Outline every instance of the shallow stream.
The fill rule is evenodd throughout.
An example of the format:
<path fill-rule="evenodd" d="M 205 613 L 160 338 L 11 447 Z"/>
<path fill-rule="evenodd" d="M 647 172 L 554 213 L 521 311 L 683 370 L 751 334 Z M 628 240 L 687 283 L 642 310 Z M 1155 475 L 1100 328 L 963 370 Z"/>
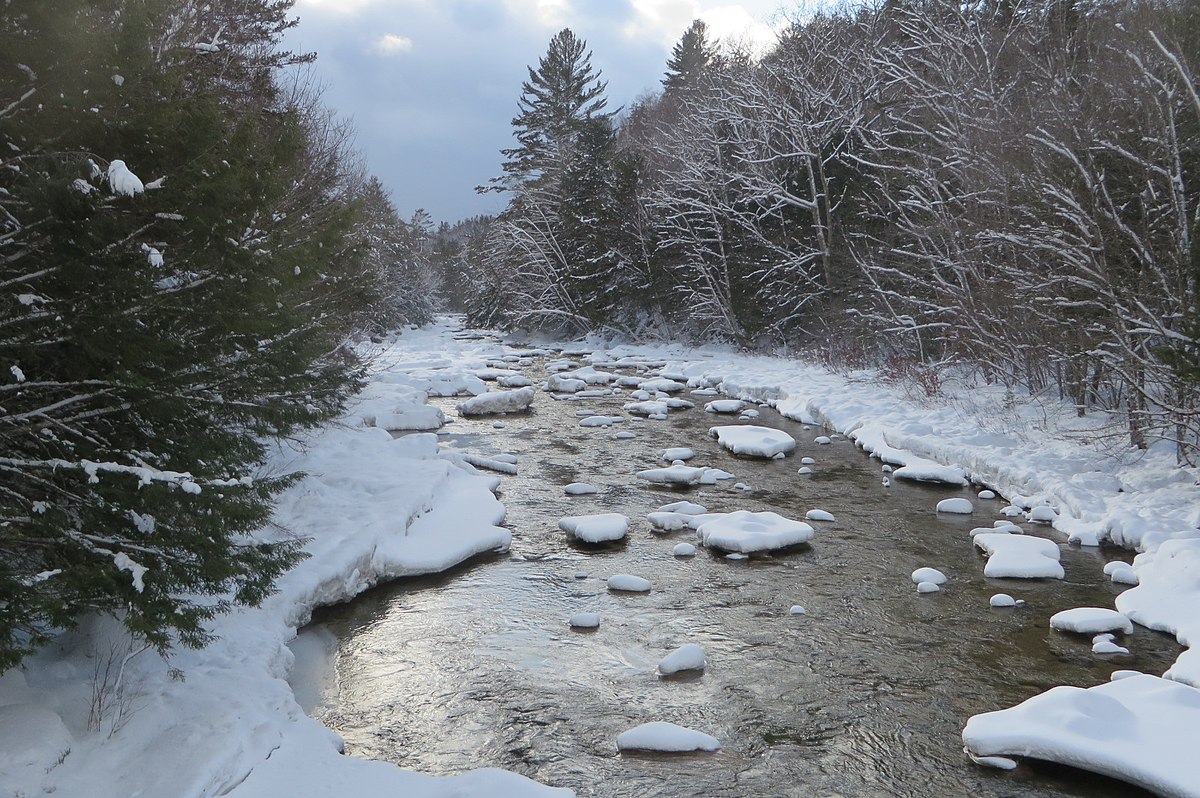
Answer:
<path fill-rule="evenodd" d="M 901 482 L 884 487 L 880 465 L 844 439 L 822 447 L 813 441 L 820 433 L 763 408 L 755 423 L 787 430 L 800 446 L 781 462 L 733 457 L 705 433 L 714 424 L 750 423 L 703 412 L 707 396 L 663 421 L 632 422 L 608 428 L 580 428 L 576 410 L 622 415 L 623 396 L 557 401 L 540 392 L 531 413 L 503 418 L 455 419 L 443 439 L 472 454 L 518 454 L 519 475 L 504 477 L 501 489 L 514 537 L 511 553 L 471 564 L 441 576 L 400 581 L 318 613 L 301 638 L 329 641 L 336 675 L 309 699 L 311 713 L 345 737 L 348 753 L 431 773 L 450 773 L 487 766 L 507 768 L 585 796 L 1143 796 L 1130 786 L 1067 768 L 1032 762 L 1010 773 L 976 767 L 962 752 L 960 730 L 973 713 L 1004 708 L 1057 684 L 1092 686 L 1120 667 L 1162 674 L 1180 651 L 1173 639 L 1140 627 L 1123 641 L 1131 656 L 1093 656 L 1090 638 L 1049 630 L 1049 615 L 1074 606 L 1111 606 L 1116 587 L 1101 573 L 1104 562 L 1130 553 L 1069 546 L 1051 529 L 1024 524 L 1029 532 L 1060 541 L 1066 580 L 995 580 L 982 577 L 983 557 L 970 543 L 968 529 L 991 525 L 1005 501 L 976 499 L 974 490 Z M 644 515 L 664 504 L 686 498 L 716 511 L 769 509 L 799 520 L 812 507 L 831 511 L 836 522 L 817 523 L 813 543 L 776 555 L 736 562 L 704 549 L 693 559 L 676 559 L 671 548 L 694 533 L 653 534 Z M 620 755 L 614 742 L 621 731 L 650 720 L 668 720 L 715 735 L 724 748 L 713 755 Z M 716 466 L 736 474 L 734 481 L 681 490 L 653 486 L 635 478 L 635 471 L 660 465 L 659 451 L 677 445 L 696 450 L 690 465 Z M 560 516 L 619 511 L 634 520 L 627 541 L 598 547 L 573 545 L 556 526 Z M 676 646 L 702 644 L 709 664 L 701 676 L 660 678 L 655 665 Z M 909 573 L 919 566 L 935 566 L 951 577 L 940 594 L 918 595 Z M 647 595 L 608 593 L 604 581 L 616 572 L 646 576 L 655 586 Z M 938 516 L 933 505 L 950 496 L 969 496 L 977 508 L 972 516 Z M 566 619 L 583 610 L 600 613 L 602 626 L 594 632 L 572 632 Z M 1000 591 L 1028 601 L 1016 609 L 991 609 L 987 599 Z M 561 488 L 576 480 L 600 487 L 597 495 L 567 497 Z M 802 456 L 816 458 L 811 477 L 796 474 Z M 544 376 L 539 365 L 525 370 L 535 381 Z M 617 440 L 619 430 L 633 431 L 637 438 Z M 439 400 L 452 418 L 454 400 Z M 808 614 L 788 614 L 799 603 Z"/>

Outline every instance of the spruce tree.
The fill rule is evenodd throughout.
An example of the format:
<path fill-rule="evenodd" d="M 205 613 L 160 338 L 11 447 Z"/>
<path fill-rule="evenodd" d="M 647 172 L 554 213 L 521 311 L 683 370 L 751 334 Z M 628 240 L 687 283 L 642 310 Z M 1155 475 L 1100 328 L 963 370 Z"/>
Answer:
<path fill-rule="evenodd" d="M 668 93 L 683 91 L 697 86 L 717 57 L 716 47 L 708 41 L 707 25 L 700 19 L 694 19 L 690 25 L 673 48 L 667 64 L 667 71 L 662 83 Z"/>

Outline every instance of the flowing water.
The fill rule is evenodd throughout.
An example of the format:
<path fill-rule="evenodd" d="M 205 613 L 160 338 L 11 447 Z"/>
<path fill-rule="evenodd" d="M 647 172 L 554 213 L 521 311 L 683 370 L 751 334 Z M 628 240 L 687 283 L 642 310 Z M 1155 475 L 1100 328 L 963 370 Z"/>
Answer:
<path fill-rule="evenodd" d="M 703 412 L 704 396 L 693 410 L 671 413 L 669 419 L 594 429 L 578 426 L 577 409 L 620 415 L 621 397 L 557 401 L 541 392 L 531 412 L 503 419 L 458 419 L 447 428 L 453 445 L 477 454 L 515 453 L 520 475 L 504 477 L 501 491 L 514 537 L 511 553 L 476 562 L 439 576 L 404 580 L 317 613 L 307 633 L 332 640 L 336 678 L 311 702 L 313 714 L 345 737 L 347 752 L 434 774 L 501 766 L 586 796 L 1136 796 L 1140 790 L 1080 771 L 1036 762 L 1007 773 L 976 767 L 962 752 L 960 730 L 970 715 L 1011 705 L 1057 684 L 1094 685 L 1120 667 L 1161 674 L 1179 652 L 1173 639 L 1141 628 L 1124 640 L 1132 656 L 1095 657 L 1089 638 L 1050 631 L 1048 617 L 1074 606 L 1112 606 L 1114 587 L 1101 572 L 1106 561 L 1129 553 L 1069 547 L 1049 528 L 1026 525 L 1031 533 L 1060 540 L 1066 580 L 987 580 L 967 533 L 973 526 L 990 526 L 1003 502 L 976 500 L 973 491 L 901 482 L 885 488 L 879 465 L 845 440 L 818 447 L 818 433 L 764 408 L 755 423 L 786 430 L 800 443 L 795 454 L 780 462 L 733 457 L 705 435 L 712 424 L 740 422 Z M 644 514 L 685 497 L 714 511 L 773 510 L 795 519 L 814 507 L 832 511 L 837 521 L 817 524 L 813 543 L 774 555 L 734 562 L 702 548 L 694 559 L 675 559 L 671 548 L 694 533 L 652 534 Z M 724 747 L 715 754 L 665 755 L 617 753 L 617 734 L 650 720 L 668 720 L 715 735 Z M 661 449 L 689 445 L 698 455 L 689 464 L 721 467 L 738 478 L 715 485 L 675 491 L 635 479 L 635 471 L 656 466 Z M 561 516 L 614 511 L 634 519 L 626 542 L 603 546 L 574 546 L 556 526 Z M 662 679 L 655 666 L 672 649 L 689 641 L 703 645 L 709 665 L 702 675 Z M 604 580 L 615 573 L 641 574 L 655 584 L 647 595 L 608 593 Z M 928 564 L 951 577 L 940 594 L 918 595 L 909 573 Z M 934 515 L 938 499 L 969 496 L 977 508 L 969 518 Z M 566 619 L 583 610 L 602 615 L 595 632 L 572 632 Z M 1024 608 L 991 609 L 987 599 L 999 591 L 1027 600 Z M 561 487 L 574 480 L 595 484 L 598 495 L 565 497 Z M 796 475 L 802 455 L 817 459 L 810 477 Z M 789 615 L 794 603 L 807 607 L 807 615 Z M 618 441 L 618 430 L 631 430 L 637 438 Z"/>

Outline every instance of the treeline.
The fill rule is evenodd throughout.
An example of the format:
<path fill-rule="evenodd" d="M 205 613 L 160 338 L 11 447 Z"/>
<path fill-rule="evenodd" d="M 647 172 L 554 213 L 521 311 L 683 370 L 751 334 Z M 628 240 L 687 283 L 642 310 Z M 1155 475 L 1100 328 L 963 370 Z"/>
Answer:
<path fill-rule="evenodd" d="M 1147 2 L 888 0 L 882 7 L 832 13 L 793 23 L 760 58 L 718 47 L 696 21 L 672 51 L 662 94 L 638 102 L 618 119 L 605 106 L 604 88 L 583 42 L 564 29 L 529 75 L 503 175 L 489 188 L 508 192 L 510 203 L 479 239 L 467 304 L 476 323 L 570 332 L 601 329 L 636 335 L 651 331 L 764 348 L 810 349 L 835 364 L 881 366 L 935 391 L 947 367 L 976 370 L 984 379 L 1072 400 L 1082 415 L 1095 407 L 1124 412 L 1133 445 L 1173 439 L 1182 457 L 1195 459 L 1200 441 L 1200 187 L 1200 3 Z"/>
<path fill-rule="evenodd" d="M 303 69 L 310 57 L 280 50 L 292 0 L 9 0 L 0 13 L 0 461 L 0 671 L 90 610 L 116 613 L 136 635 L 159 648 L 205 641 L 205 621 L 235 603 L 256 603 L 299 552 L 288 530 L 253 535 L 268 521 L 271 499 L 285 480 L 254 477 L 267 440 L 328 419 L 358 383 L 362 368 L 350 346 L 355 337 L 430 318 L 437 292 L 428 219 L 401 222 L 379 183 L 365 175 L 350 145 L 351 130 L 323 108 Z"/>

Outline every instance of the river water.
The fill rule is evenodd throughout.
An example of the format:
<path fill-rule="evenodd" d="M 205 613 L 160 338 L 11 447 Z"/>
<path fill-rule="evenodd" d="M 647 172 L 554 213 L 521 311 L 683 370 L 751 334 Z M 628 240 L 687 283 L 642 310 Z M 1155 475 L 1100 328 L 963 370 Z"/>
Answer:
<path fill-rule="evenodd" d="M 1129 553 L 1067 546 L 1051 529 L 1026 525 L 1030 532 L 1060 541 L 1066 580 L 987 580 L 967 531 L 992 524 L 1003 501 L 976 500 L 973 490 L 900 482 L 884 487 L 880 465 L 845 440 L 819 447 L 812 430 L 764 408 L 755 423 L 789 431 L 798 441 L 797 453 L 779 462 L 733 457 L 705 434 L 712 424 L 743 422 L 702 412 L 707 396 L 667 419 L 593 429 L 578 426 L 579 409 L 620 416 L 624 397 L 556 401 L 540 392 L 532 412 L 504 418 L 457 419 L 447 427 L 446 443 L 476 454 L 516 453 L 519 475 L 504 477 L 501 488 L 514 538 L 511 551 L 435 577 L 402 580 L 316 614 L 302 638 L 328 641 L 335 674 L 308 702 L 311 713 L 345 737 L 347 752 L 438 775 L 486 766 L 503 767 L 586 796 L 1138 796 L 1135 788 L 1076 770 L 1035 762 L 1008 773 L 975 766 L 962 752 L 960 732 L 970 715 L 1011 705 L 1057 684 L 1096 685 L 1120 667 L 1163 673 L 1180 651 L 1172 638 L 1141 628 L 1124 640 L 1131 656 L 1093 656 L 1090 639 L 1049 630 L 1049 615 L 1072 606 L 1111 606 L 1117 588 L 1101 572 L 1106 561 Z M 685 497 L 718 511 L 770 509 L 795 519 L 814 507 L 831 511 L 837 521 L 817 524 L 813 543 L 779 554 L 735 562 L 702 548 L 694 559 L 676 559 L 671 548 L 694 533 L 652 534 L 644 514 Z M 724 747 L 715 754 L 673 755 L 619 754 L 614 743 L 619 732 L 650 720 L 668 720 L 715 735 Z M 657 466 L 661 449 L 690 446 L 697 454 L 689 464 L 721 467 L 737 479 L 682 491 L 636 480 L 635 471 Z M 627 541 L 598 547 L 573 545 L 556 526 L 561 516 L 616 511 L 634 520 Z M 709 665 L 702 675 L 661 679 L 655 665 L 673 648 L 692 641 L 703 646 Z M 648 595 L 608 593 L 604 581 L 616 572 L 642 575 L 655 584 Z M 918 595 L 909 573 L 928 564 L 951 577 L 938 594 Z M 969 496 L 977 509 L 970 517 L 936 516 L 933 505 L 950 496 Z M 585 610 L 602 615 L 597 632 L 572 632 L 566 619 Z M 999 591 L 1027 600 L 1024 608 L 991 609 L 987 599 Z M 562 486 L 577 480 L 600 487 L 596 496 L 564 496 Z M 796 474 L 802 456 L 816 458 L 811 477 Z M 637 438 L 617 440 L 619 430 L 633 431 Z M 788 614 L 795 603 L 808 609 L 805 615 Z M 453 400 L 438 400 L 453 418 Z M 537 380 L 540 365 L 524 370 Z"/>

